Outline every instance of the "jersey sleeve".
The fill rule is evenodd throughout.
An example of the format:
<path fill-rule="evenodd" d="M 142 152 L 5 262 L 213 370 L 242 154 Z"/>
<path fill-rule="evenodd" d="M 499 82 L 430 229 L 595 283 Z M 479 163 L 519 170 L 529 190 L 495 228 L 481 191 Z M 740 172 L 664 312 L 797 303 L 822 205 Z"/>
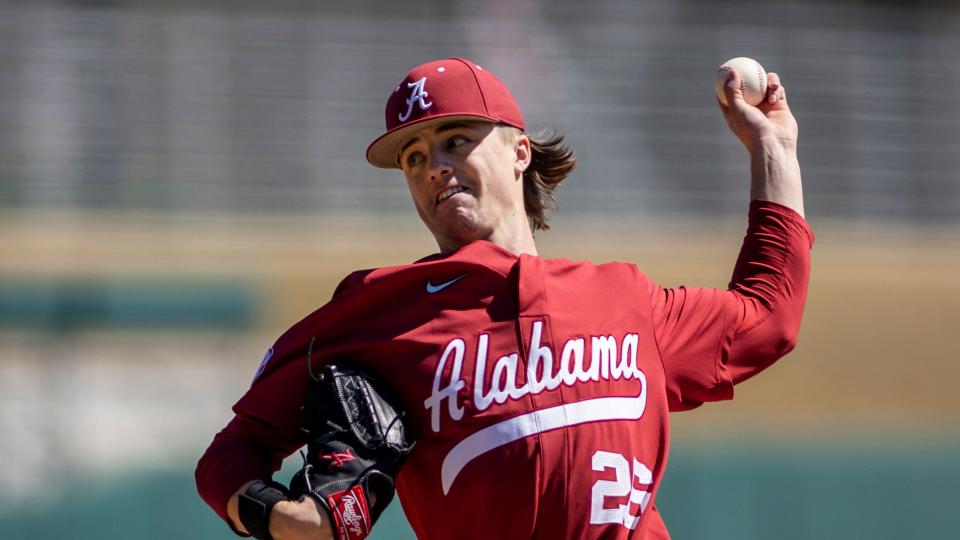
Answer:
<path fill-rule="evenodd" d="M 239 412 L 215 437 L 199 461 L 195 473 L 197 488 L 202 499 L 225 521 L 234 528 L 227 515 L 227 505 L 230 497 L 242 486 L 250 480 L 270 478 L 281 466 L 283 459 L 302 446 L 303 442 L 285 426 L 272 423 L 252 415 Z"/>
<path fill-rule="evenodd" d="M 810 251 L 815 238 L 806 221 L 793 210 L 775 203 L 756 200 L 750 204 L 748 229 L 727 290 L 683 287 L 669 288 L 654 286 L 650 289 L 654 332 L 665 372 L 668 402 L 671 410 L 688 410 L 706 402 L 733 398 L 733 385 L 758 373 L 792 350 L 796 343 L 805 302 L 810 270 Z"/>
<path fill-rule="evenodd" d="M 305 444 L 300 435 L 301 409 L 309 380 L 307 362 L 301 350 L 310 342 L 311 351 L 313 346 L 311 337 L 318 328 L 333 328 L 338 320 L 344 319 L 342 306 L 337 301 L 349 289 L 361 281 L 368 271 L 354 272 L 342 281 L 330 302 L 287 331 L 274 345 L 271 352 L 258 369 L 251 386 L 233 407 L 234 417 L 216 436 L 198 463 L 195 476 L 198 491 L 205 502 L 232 527 L 226 512 L 229 499 L 238 489 L 250 480 L 270 478 L 281 466 L 283 460 Z M 319 356 L 326 343 L 321 338 L 313 351 Z"/>

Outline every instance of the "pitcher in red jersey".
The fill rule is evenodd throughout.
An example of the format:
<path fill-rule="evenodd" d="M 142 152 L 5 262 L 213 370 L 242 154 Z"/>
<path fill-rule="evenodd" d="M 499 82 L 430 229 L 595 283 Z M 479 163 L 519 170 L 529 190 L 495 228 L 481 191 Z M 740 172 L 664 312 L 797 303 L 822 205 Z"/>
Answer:
<path fill-rule="evenodd" d="M 402 169 L 417 212 L 438 243 L 439 252 L 411 264 L 356 272 L 346 277 L 328 303 L 285 332 L 272 347 L 248 392 L 234 406 L 235 417 L 215 438 L 197 466 L 196 479 L 201 496 L 237 533 L 246 533 L 237 515 L 237 498 L 253 481 L 270 479 L 284 458 L 304 444 L 298 433 L 301 406 L 308 381 L 307 352 L 316 367 L 345 357 L 389 384 L 414 424 L 417 443 L 397 478 L 397 494 L 418 538 L 585 539 L 670 538 L 655 505 L 669 450 L 669 413 L 733 397 L 733 386 L 761 371 L 795 347 L 806 295 L 813 235 L 803 216 L 801 177 L 796 151 L 797 128 L 777 73 L 770 73 L 766 100 L 754 108 L 742 99 L 737 72 L 727 72 L 726 106 L 717 103 L 729 126 L 749 151 L 752 173 L 747 232 L 728 290 L 659 287 L 630 263 L 596 264 L 538 257 L 533 232 L 547 228 L 553 191 L 574 168 L 574 155 L 558 134 L 541 140 L 526 134 L 522 112 L 505 86 L 485 68 L 464 58 L 450 58 L 416 66 L 396 87 L 386 102 L 386 132 L 369 146 L 366 157 L 373 166 Z M 269 534 L 277 540 L 334 538 L 328 517 L 310 498 L 277 502 L 269 515 Z"/>

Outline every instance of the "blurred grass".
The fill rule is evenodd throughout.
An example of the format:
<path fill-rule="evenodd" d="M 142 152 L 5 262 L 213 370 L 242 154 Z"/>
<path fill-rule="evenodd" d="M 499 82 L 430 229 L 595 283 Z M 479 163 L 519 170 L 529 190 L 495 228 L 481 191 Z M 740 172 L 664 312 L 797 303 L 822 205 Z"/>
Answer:
<path fill-rule="evenodd" d="M 960 372 L 953 336 L 960 327 L 960 237 L 953 229 L 891 227 L 856 228 L 841 222 L 813 223 L 817 238 L 813 253 L 812 281 L 798 349 L 758 378 L 739 386 L 734 402 L 710 405 L 695 413 L 674 416 L 675 432 L 681 436 L 750 430 L 772 430 L 787 436 L 827 435 L 890 430 L 935 435 L 945 430 L 956 433 L 960 424 L 960 395 L 953 389 Z M 220 220 L 212 218 L 168 219 L 45 216 L 34 220 L 0 220 L 0 281 L 27 277 L 54 280 L 97 279 L 101 282 L 181 278 L 246 282 L 252 285 L 258 296 L 251 332 L 263 335 L 265 344 L 301 317 L 326 302 L 339 280 L 354 269 L 410 262 L 436 250 L 431 238 L 414 217 L 367 219 L 296 219 Z M 740 219 L 646 223 L 586 221 L 560 217 L 553 230 L 539 235 L 540 254 L 576 259 L 633 261 L 660 284 L 725 287 L 746 226 Z M 263 351 L 251 351 L 251 358 L 258 358 Z"/>

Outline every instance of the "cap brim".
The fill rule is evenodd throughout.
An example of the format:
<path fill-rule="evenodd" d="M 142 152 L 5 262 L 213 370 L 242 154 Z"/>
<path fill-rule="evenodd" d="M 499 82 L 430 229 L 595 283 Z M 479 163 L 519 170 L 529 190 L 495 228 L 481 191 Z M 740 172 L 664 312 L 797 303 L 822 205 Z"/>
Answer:
<path fill-rule="evenodd" d="M 400 168 L 398 161 L 398 154 L 401 147 L 420 130 L 428 128 L 437 124 L 460 120 L 465 121 L 486 121 L 494 123 L 501 123 L 499 119 L 488 116 L 473 114 L 465 115 L 460 113 L 430 116 L 407 124 L 385 133 L 373 141 L 369 146 L 366 152 L 366 159 L 372 165 L 379 168 Z"/>

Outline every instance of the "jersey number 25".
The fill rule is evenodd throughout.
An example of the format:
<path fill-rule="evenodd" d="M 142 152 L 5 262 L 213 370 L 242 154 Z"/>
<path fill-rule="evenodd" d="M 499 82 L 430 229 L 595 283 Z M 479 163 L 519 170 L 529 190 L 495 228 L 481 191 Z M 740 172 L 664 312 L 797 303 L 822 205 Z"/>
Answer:
<path fill-rule="evenodd" d="M 598 479 L 592 487 L 591 510 L 590 524 L 620 524 L 629 529 L 633 529 L 637 526 L 640 516 L 645 510 L 650 498 L 650 492 L 634 488 L 634 483 L 648 485 L 652 483 L 652 471 L 634 457 L 632 461 L 632 475 L 630 464 L 622 454 L 599 450 L 592 455 L 592 470 L 598 472 L 610 469 L 615 470 L 615 480 Z M 622 498 L 628 496 L 626 503 L 607 508 L 605 504 L 605 498 Z M 639 508 L 636 515 L 630 512 L 630 507 Z"/>

